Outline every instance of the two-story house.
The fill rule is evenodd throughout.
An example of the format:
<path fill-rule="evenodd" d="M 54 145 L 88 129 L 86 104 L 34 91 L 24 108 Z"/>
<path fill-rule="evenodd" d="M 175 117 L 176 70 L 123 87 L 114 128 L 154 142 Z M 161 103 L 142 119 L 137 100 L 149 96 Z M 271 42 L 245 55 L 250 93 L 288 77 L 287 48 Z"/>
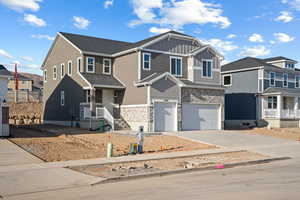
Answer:
<path fill-rule="evenodd" d="M 171 31 L 133 43 L 59 32 L 42 66 L 44 77 L 44 123 L 51 123 L 69 125 L 74 122 L 82 127 L 87 127 L 98 119 L 103 118 L 117 129 L 127 126 L 133 130 L 137 130 L 139 126 L 144 126 L 145 131 L 169 131 L 190 130 L 223 129 L 224 89 L 221 85 L 221 79 L 220 62 L 223 57 L 209 45 L 205 45 L 195 38 L 175 31 Z"/>
<path fill-rule="evenodd" d="M 276 57 L 265 59 L 247 57 L 222 66 L 222 70 L 223 84 L 226 88 L 225 103 L 225 122 L 227 127 L 242 126 L 256 126 L 262 122 L 270 127 L 299 127 L 300 111 L 300 70 L 294 67 L 297 61 L 283 57 Z"/>
<path fill-rule="evenodd" d="M 5 136 L 9 136 L 9 109 L 7 105 L 6 104 L 6 99 L 5 99 L 7 91 L 8 79 L 12 76 L 10 72 L 2 65 L 0 65 L 0 137 Z"/>

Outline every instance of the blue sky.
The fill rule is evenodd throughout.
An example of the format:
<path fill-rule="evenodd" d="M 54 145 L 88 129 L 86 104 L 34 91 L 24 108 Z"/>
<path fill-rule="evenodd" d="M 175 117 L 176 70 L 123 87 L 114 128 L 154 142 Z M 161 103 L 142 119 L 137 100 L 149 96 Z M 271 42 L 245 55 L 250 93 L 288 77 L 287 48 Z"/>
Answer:
<path fill-rule="evenodd" d="M 63 0 L 0 0 L 0 25 L 1 29 L 0 46 L 0 63 L 9 64 L 15 62 L 20 62 L 19 71 L 41 74 L 40 67 L 58 31 L 75 33 L 99 37 L 132 42 L 172 29 L 197 37 L 204 42 L 209 43 L 219 50 L 225 57 L 225 62 L 233 61 L 246 56 L 262 57 L 285 56 L 300 61 L 300 28 L 300 0 L 167 0 Z"/>

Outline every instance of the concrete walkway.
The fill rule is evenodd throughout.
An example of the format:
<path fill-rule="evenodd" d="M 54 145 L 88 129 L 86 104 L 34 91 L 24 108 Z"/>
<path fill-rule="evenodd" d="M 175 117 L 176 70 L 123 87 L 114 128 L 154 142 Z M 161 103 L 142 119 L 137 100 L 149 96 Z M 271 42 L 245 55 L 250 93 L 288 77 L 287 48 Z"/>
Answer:
<path fill-rule="evenodd" d="M 300 142 L 283 139 L 276 138 L 269 136 L 265 136 L 257 134 L 253 134 L 241 133 L 238 131 L 193 131 L 189 132 L 165 133 L 167 135 L 173 135 L 197 141 L 211 144 L 215 144 L 219 146 L 242 149 L 248 150 L 264 154 L 269 155 L 273 157 L 281 157 L 288 156 L 293 158 L 300 157 Z"/>
<path fill-rule="evenodd" d="M 0 166 L 20 165 L 23 164 L 42 163 L 43 161 L 32 155 L 11 142 L 5 139 L 0 139 Z"/>

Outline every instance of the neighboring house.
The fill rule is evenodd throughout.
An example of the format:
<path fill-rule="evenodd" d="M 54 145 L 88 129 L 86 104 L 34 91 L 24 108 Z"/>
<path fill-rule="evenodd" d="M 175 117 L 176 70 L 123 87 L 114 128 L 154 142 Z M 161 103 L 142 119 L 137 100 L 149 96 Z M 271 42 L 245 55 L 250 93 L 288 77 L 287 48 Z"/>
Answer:
<path fill-rule="evenodd" d="M 238 126 L 257 126 L 261 122 L 270 127 L 299 127 L 300 111 L 300 70 L 295 67 L 296 61 L 283 57 L 277 57 L 265 59 L 248 57 L 222 66 L 223 85 L 226 87 L 225 106 L 225 123 L 227 127 Z"/>
<path fill-rule="evenodd" d="M 220 61 L 224 58 L 210 46 L 203 44 L 195 38 L 178 32 L 171 31 L 166 33 L 133 43 L 98 38 L 59 32 L 42 66 L 44 77 L 44 123 L 51 123 L 69 125 L 74 122 L 78 123 L 81 127 L 88 127 L 90 115 L 94 119 L 104 118 L 117 129 L 126 128 L 137 130 L 139 126 L 144 126 L 145 131 L 168 131 L 191 130 L 223 129 L 224 89 L 221 85 Z"/>
<path fill-rule="evenodd" d="M 18 100 L 19 102 L 38 101 L 42 101 L 42 91 L 43 83 L 42 79 L 43 78 L 38 75 L 26 73 L 18 73 Z M 16 95 L 15 88 L 16 88 L 15 81 L 15 77 L 10 77 L 12 78 L 9 78 L 8 86 L 7 101 L 11 102 L 15 101 L 16 97 L 14 96 Z M 13 74 L 14 76 L 14 72 L 10 72 Z"/>
<path fill-rule="evenodd" d="M 6 97 L 8 81 L 8 77 L 9 79 L 11 77 L 11 73 L 2 65 L 0 65 L 0 137 L 3 136 L 9 136 L 9 109 L 5 103 L 6 103 L 5 97 Z"/>

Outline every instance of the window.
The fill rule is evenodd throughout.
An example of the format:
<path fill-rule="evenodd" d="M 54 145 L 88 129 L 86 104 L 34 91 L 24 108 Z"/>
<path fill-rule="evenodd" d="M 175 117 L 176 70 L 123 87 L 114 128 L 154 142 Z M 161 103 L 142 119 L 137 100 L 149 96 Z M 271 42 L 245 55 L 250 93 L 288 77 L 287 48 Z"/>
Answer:
<path fill-rule="evenodd" d="M 296 76 L 295 79 L 295 87 L 298 88 L 299 88 L 300 84 L 299 82 L 300 80 L 300 76 Z"/>
<path fill-rule="evenodd" d="M 270 72 L 269 74 L 270 82 L 270 86 L 275 86 L 275 74 L 276 76 L 275 72 Z"/>
<path fill-rule="evenodd" d="M 44 73 L 44 82 L 47 82 L 47 70 L 45 68 Z"/>
<path fill-rule="evenodd" d="M 81 57 L 77 59 L 77 72 L 83 72 L 82 65 L 82 61 Z"/>
<path fill-rule="evenodd" d="M 103 74 L 111 74 L 111 59 L 103 59 Z"/>
<path fill-rule="evenodd" d="M 230 75 L 224 75 L 223 78 L 223 85 L 226 86 L 231 86 L 232 82 L 231 84 L 232 81 L 231 78 L 232 80 L 232 76 Z"/>
<path fill-rule="evenodd" d="M 272 96 L 268 97 L 268 109 L 277 109 L 277 97 L 275 96 Z"/>
<path fill-rule="evenodd" d="M 95 103 L 102 103 L 102 97 L 103 93 L 102 95 L 102 90 L 100 89 L 96 89 L 95 92 Z"/>
<path fill-rule="evenodd" d="M 288 87 L 288 74 L 284 74 L 283 77 L 283 87 Z"/>
<path fill-rule="evenodd" d="M 151 68 L 151 54 L 149 53 L 143 53 L 143 69 L 146 70 L 150 70 Z"/>
<path fill-rule="evenodd" d="M 293 69 L 294 69 L 294 64 L 292 63 L 286 63 L 286 68 Z"/>
<path fill-rule="evenodd" d="M 117 104 L 121 104 L 122 102 L 122 98 L 124 94 L 125 93 L 121 90 L 115 90 L 114 93 L 114 103 Z"/>
<path fill-rule="evenodd" d="M 65 105 L 65 95 L 64 91 L 61 91 L 61 103 L 60 101 L 62 107 L 63 106 Z"/>
<path fill-rule="evenodd" d="M 68 64 L 68 75 L 71 76 L 72 74 L 72 61 L 69 61 Z"/>
<path fill-rule="evenodd" d="M 55 65 L 53 68 L 53 80 L 56 80 L 57 78 L 57 67 Z"/>
<path fill-rule="evenodd" d="M 202 65 L 203 69 L 202 72 L 202 76 L 205 77 L 211 78 L 212 76 L 212 67 L 213 61 L 211 60 L 202 60 Z"/>
<path fill-rule="evenodd" d="M 65 74 L 65 65 L 63 64 L 61 64 L 61 78 L 63 78 Z"/>
<path fill-rule="evenodd" d="M 170 67 L 171 69 L 170 70 L 172 75 L 178 76 L 182 76 L 182 58 L 176 57 L 171 57 L 170 61 L 171 59 Z"/>
<path fill-rule="evenodd" d="M 92 73 L 96 72 L 95 71 L 95 58 L 93 57 L 87 57 L 86 64 L 86 68 L 87 72 Z"/>
<path fill-rule="evenodd" d="M 90 90 L 85 90 L 85 95 L 86 103 L 90 103 L 91 101 L 91 94 Z"/>

